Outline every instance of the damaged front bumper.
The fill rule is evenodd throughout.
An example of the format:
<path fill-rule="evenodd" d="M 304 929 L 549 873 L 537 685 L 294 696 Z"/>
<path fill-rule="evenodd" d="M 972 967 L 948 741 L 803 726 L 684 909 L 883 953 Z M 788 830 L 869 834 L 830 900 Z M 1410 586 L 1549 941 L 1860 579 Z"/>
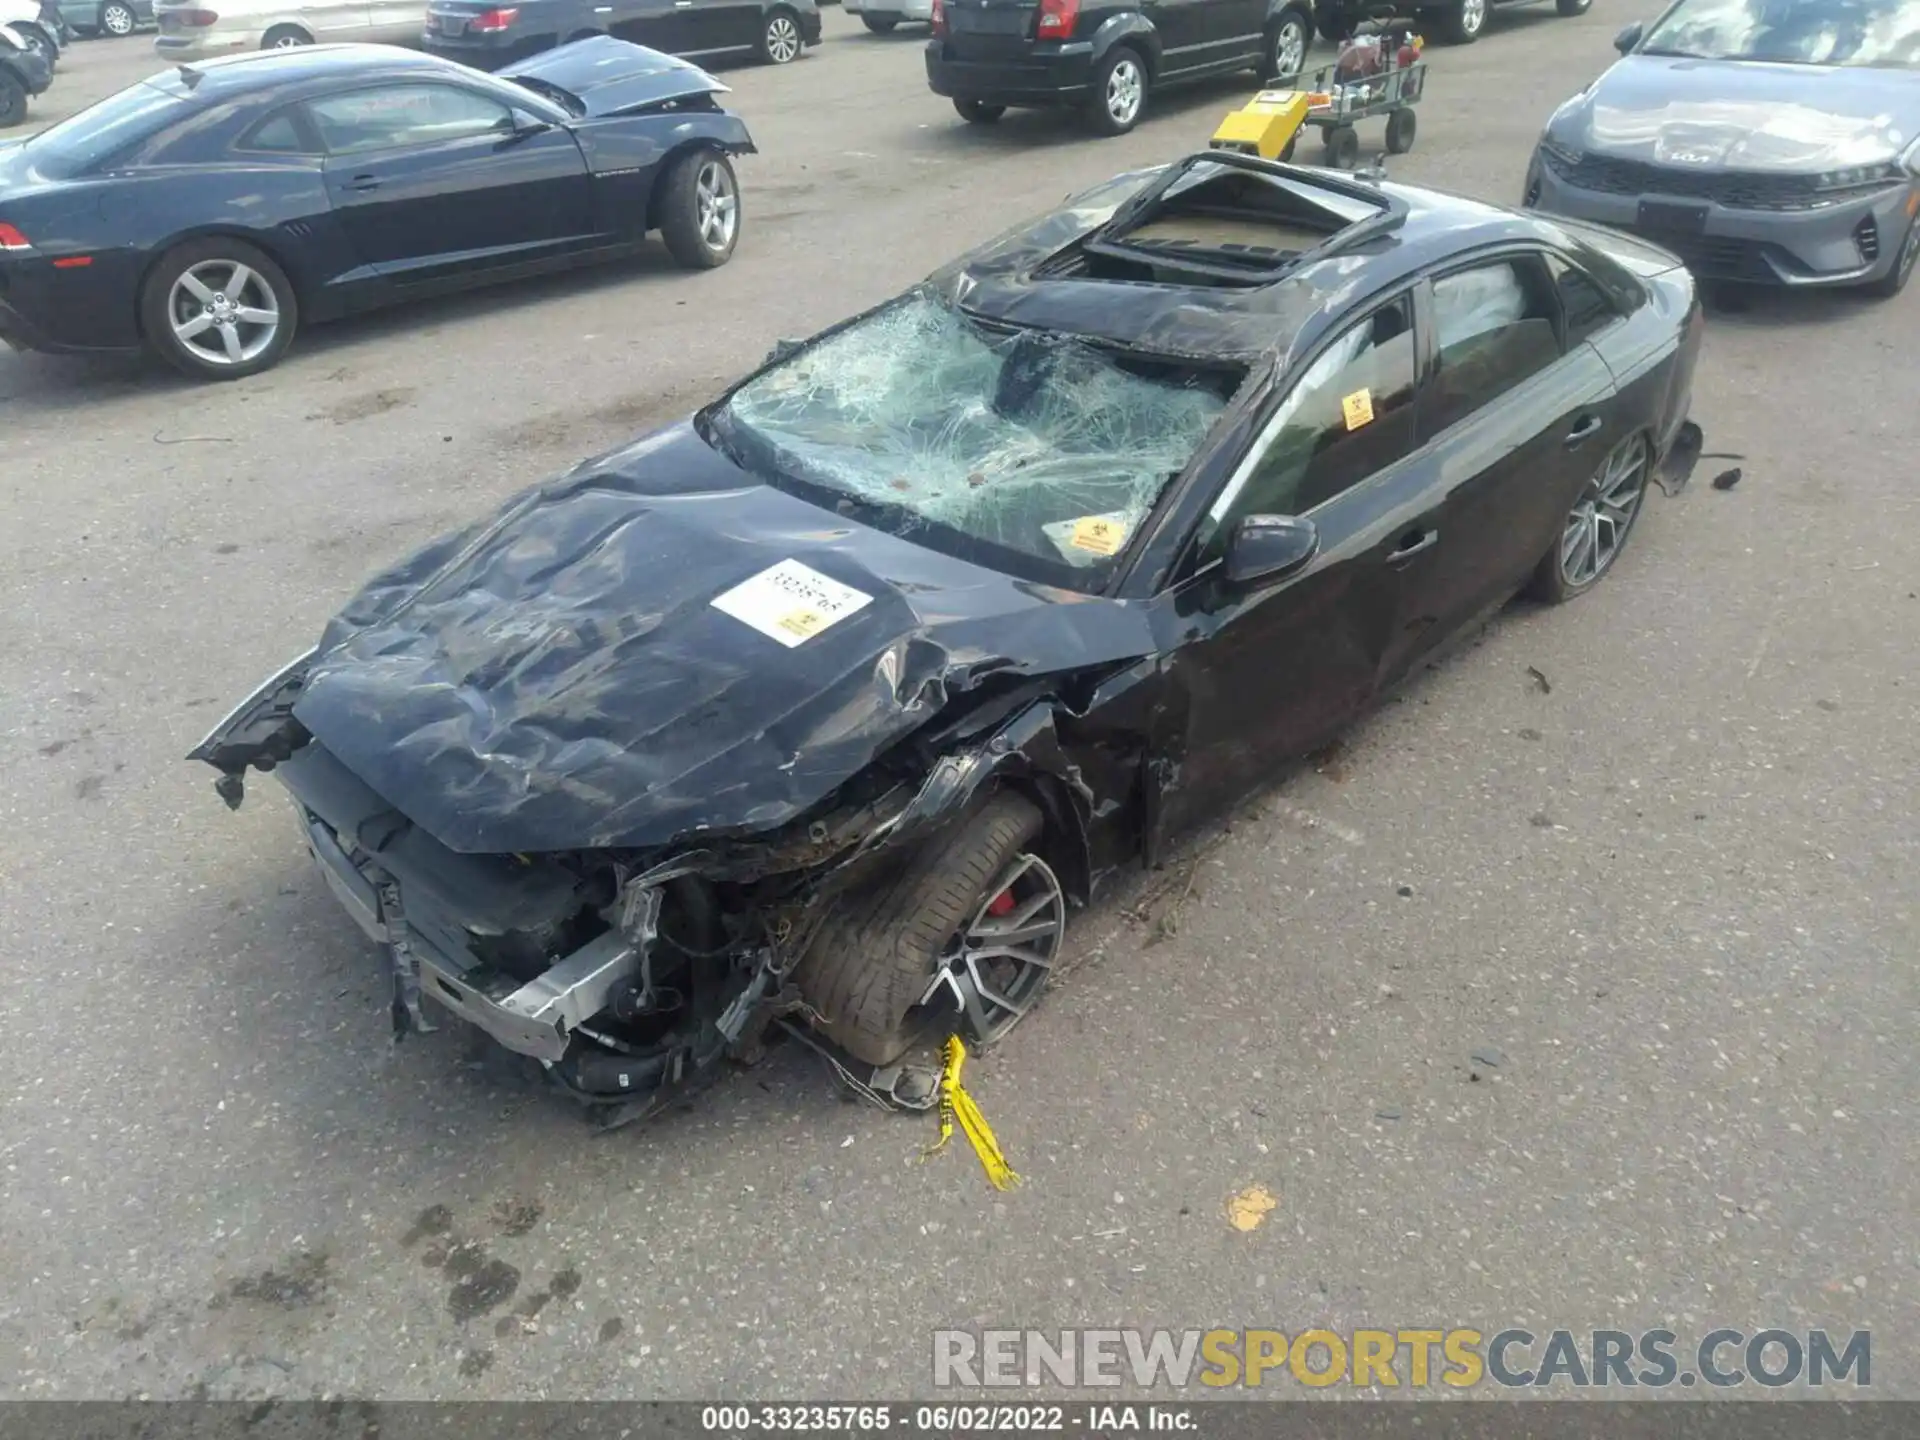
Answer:
<path fill-rule="evenodd" d="M 231 808 L 241 805 L 248 770 L 268 771 L 290 794 L 308 851 L 334 898 L 387 954 L 395 1038 L 433 1029 L 432 1006 L 453 1014 L 507 1050 L 535 1062 L 562 1091 L 602 1110 L 603 1123 L 620 1123 L 652 1113 L 727 1057 L 751 1054 L 774 1022 L 809 1014 L 789 977 L 825 907 L 865 873 L 861 862 L 955 818 L 988 780 L 1011 772 L 1033 778 L 1034 761 L 1058 754 L 1050 707 L 1030 704 L 896 782 L 876 784 L 785 830 L 695 849 L 535 856 L 458 853 L 400 813 L 306 731 L 294 714 L 311 662 L 304 656 L 279 672 L 216 727 L 190 755 L 221 772 L 215 786 Z M 932 1093 L 899 1066 L 856 1076 L 819 1037 L 807 1037 L 856 1089 L 882 1102 L 916 1108 Z M 1058 805 L 1067 831 L 1084 841 L 1084 795 Z M 708 924 L 688 938 L 689 898 L 708 906 Z"/>

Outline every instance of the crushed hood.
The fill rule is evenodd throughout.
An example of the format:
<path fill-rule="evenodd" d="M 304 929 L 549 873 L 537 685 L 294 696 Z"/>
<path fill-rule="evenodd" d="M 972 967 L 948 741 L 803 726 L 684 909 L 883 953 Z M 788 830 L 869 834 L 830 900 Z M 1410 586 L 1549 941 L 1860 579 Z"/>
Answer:
<path fill-rule="evenodd" d="M 549 87 L 569 93 L 585 107 L 585 118 L 607 117 L 693 95 L 728 93 L 728 87 L 703 70 L 683 60 L 608 36 L 598 36 L 566 44 L 502 68 L 496 73 L 507 80 L 532 82 L 536 91 Z"/>
<path fill-rule="evenodd" d="M 705 833 L 772 829 L 804 813 L 960 694 L 993 673 L 1048 674 L 1142 657 L 1155 651 L 1147 617 L 1137 606 L 1016 580 L 860 525 L 746 476 L 682 423 L 519 498 L 483 526 L 437 542 L 370 583 L 326 629 L 294 714 L 310 733 L 391 804 L 451 848 L 468 854 L 657 846 Z M 783 615 L 758 598 L 714 600 L 790 561 L 864 598 L 795 644 L 773 637 Z"/>
<path fill-rule="evenodd" d="M 1595 84 L 1556 113 L 1547 130 L 1552 139 L 1573 149 L 1652 164 L 1754 173 L 1807 174 L 1841 170 L 1893 160 L 1920 132 L 1920 74 L 1901 70 L 1858 67 L 1828 67 L 1631 55 L 1614 64 Z"/>

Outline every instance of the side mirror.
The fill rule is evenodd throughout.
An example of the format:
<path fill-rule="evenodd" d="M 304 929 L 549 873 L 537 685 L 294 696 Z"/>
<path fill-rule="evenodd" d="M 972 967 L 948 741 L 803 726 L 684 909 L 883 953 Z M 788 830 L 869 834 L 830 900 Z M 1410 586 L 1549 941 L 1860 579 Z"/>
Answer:
<path fill-rule="evenodd" d="M 804 348 L 805 341 L 794 339 L 781 339 L 776 341 L 762 364 L 775 364 L 788 358 Z"/>
<path fill-rule="evenodd" d="M 1639 43 L 1644 33 L 1643 23 L 1635 22 L 1622 29 L 1616 36 L 1613 43 L 1617 52 L 1623 55 L 1631 53 Z"/>
<path fill-rule="evenodd" d="M 526 112 L 514 111 L 510 116 L 501 122 L 499 127 L 508 139 L 522 140 L 544 133 L 553 127 L 546 121 Z"/>
<path fill-rule="evenodd" d="M 1318 552 L 1319 542 L 1316 526 L 1309 520 L 1288 516 L 1247 515 L 1236 523 L 1226 551 L 1225 574 L 1227 582 L 1236 588 L 1264 581 L 1275 581 L 1302 570 Z"/>

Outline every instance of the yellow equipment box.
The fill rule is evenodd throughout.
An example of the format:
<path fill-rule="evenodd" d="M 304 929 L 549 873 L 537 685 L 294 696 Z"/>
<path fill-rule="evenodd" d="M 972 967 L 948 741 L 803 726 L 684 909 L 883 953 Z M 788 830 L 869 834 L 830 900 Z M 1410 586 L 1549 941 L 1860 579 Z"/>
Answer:
<path fill-rule="evenodd" d="M 1240 109 L 1229 114 L 1214 133 L 1209 146 L 1273 160 L 1289 159 L 1313 99 L 1305 92 L 1286 90 L 1267 90 L 1261 92 Z"/>

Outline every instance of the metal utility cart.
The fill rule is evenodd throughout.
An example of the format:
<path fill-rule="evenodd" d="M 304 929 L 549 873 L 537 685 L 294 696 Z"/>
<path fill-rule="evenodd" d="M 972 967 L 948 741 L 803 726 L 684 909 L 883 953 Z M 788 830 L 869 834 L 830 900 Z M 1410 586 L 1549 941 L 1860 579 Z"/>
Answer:
<path fill-rule="evenodd" d="M 1357 163 L 1359 147 L 1356 121 L 1386 116 L 1385 149 L 1392 155 L 1412 150 L 1416 133 L 1415 106 L 1423 93 L 1426 65 L 1421 37 L 1393 19 L 1390 11 L 1378 11 L 1342 49 L 1335 62 L 1296 79 L 1294 88 L 1264 90 L 1224 120 L 1212 138 L 1211 146 L 1286 161 L 1293 159 L 1301 130 L 1309 126 L 1320 130 L 1327 165 L 1349 170 Z"/>

